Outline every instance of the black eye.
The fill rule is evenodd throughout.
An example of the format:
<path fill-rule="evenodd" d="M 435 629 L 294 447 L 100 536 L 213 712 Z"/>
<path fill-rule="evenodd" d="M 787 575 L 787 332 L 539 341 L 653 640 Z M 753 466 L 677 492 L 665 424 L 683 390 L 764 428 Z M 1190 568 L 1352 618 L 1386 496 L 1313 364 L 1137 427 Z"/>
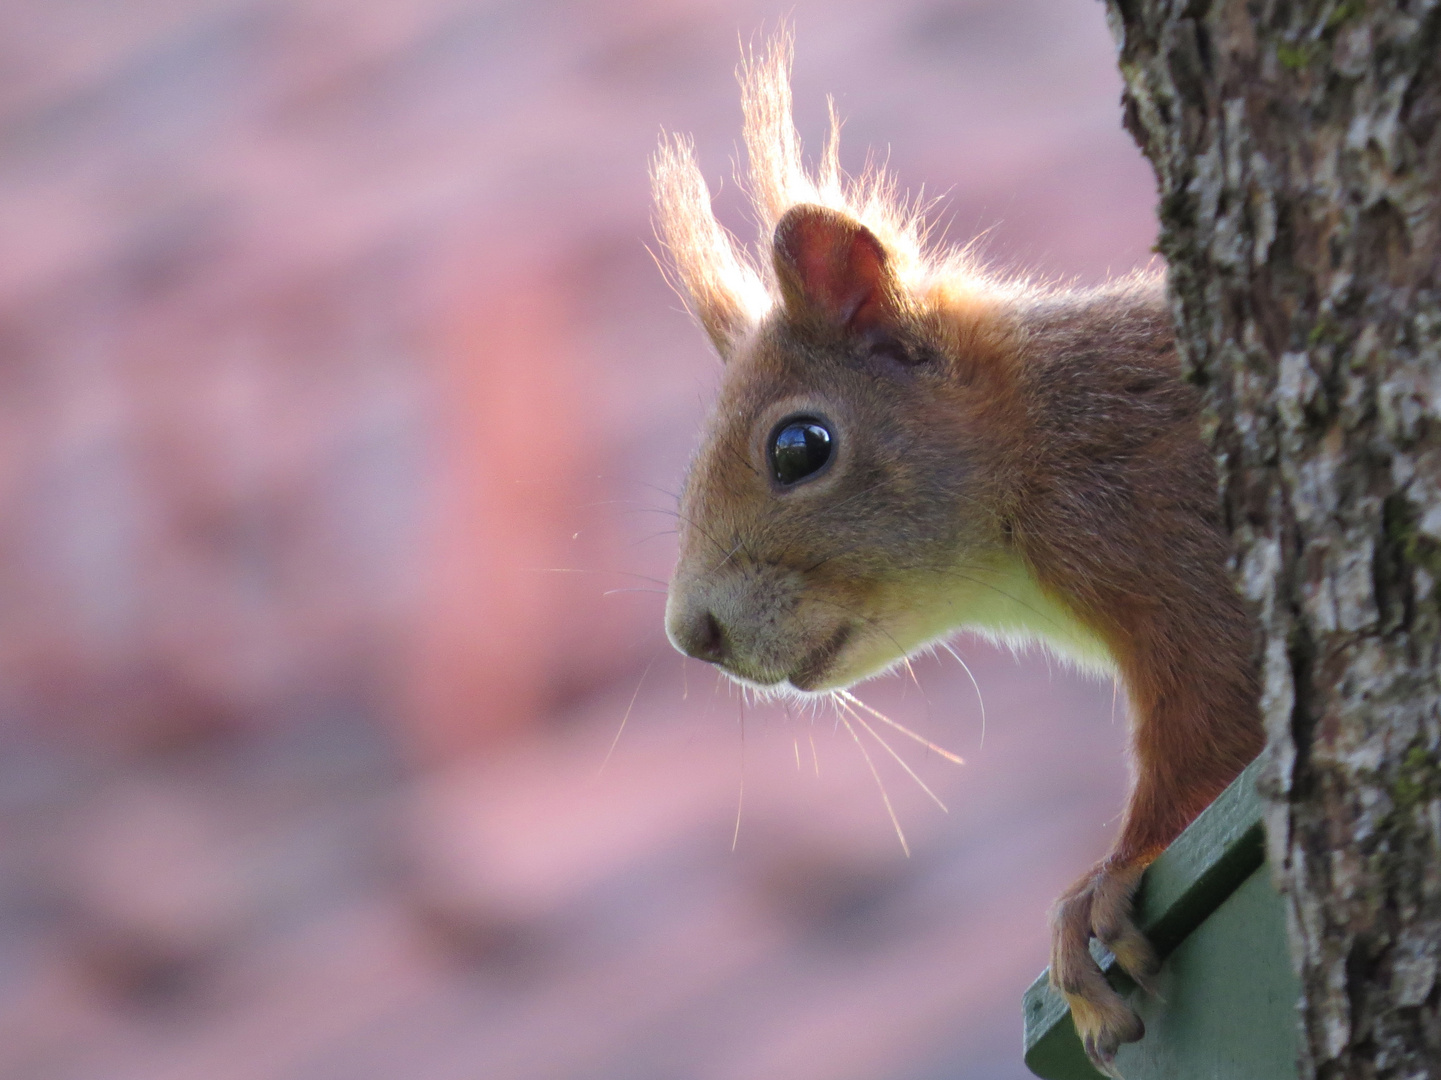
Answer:
<path fill-rule="evenodd" d="M 798 418 L 783 423 L 774 435 L 771 450 L 771 460 L 774 477 L 780 484 L 789 486 L 814 475 L 824 468 L 832 457 L 832 438 L 830 432 L 819 421 L 809 418 Z"/>

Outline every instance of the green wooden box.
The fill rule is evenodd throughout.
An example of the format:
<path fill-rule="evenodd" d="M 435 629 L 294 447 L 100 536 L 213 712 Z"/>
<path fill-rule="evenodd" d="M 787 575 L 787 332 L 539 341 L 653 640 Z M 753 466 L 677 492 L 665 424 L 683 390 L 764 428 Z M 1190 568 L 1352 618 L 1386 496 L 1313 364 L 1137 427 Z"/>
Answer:
<path fill-rule="evenodd" d="M 1262 807 L 1255 789 L 1256 764 L 1251 765 L 1147 870 L 1138 899 L 1139 923 L 1164 958 L 1155 998 L 1142 994 L 1096 941 L 1091 948 L 1113 984 L 1145 1021 L 1145 1039 L 1122 1047 L 1116 1057 L 1116 1071 L 1127 1080 L 1294 1080 L 1297 1074 L 1299 986 L 1288 954 L 1283 902 L 1272 886 L 1264 858 Z M 1063 998 L 1051 989 L 1045 972 L 1024 994 L 1026 1066 L 1043 1080 L 1106 1080 L 1085 1057 Z"/>

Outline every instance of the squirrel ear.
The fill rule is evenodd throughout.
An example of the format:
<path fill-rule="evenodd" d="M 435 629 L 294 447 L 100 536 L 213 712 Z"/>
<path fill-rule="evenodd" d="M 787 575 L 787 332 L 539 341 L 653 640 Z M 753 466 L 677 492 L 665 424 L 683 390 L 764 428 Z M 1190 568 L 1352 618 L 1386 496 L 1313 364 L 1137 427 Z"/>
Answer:
<path fill-rule="evenodd" d="M 819 319 L 848 330 L 862 332 L 886 322 L 894 315 L 894 281 L 887 253 L 878 238 L 863 225 L 835 211 L 820 206 L 803 204 L 791 208 L 781 218 L 774 233 L 773 259 L 786 310 L 795 317 Z"/>

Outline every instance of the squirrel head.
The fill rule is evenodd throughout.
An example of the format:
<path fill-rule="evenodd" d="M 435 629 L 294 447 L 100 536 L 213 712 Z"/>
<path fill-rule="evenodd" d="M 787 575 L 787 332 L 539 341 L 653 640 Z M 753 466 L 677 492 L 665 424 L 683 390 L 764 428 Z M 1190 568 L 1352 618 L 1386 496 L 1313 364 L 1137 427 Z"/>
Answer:
<path fill-rule="evenodd" d="M 788 89 L 789 41 L 782 35 L 764 59 L 743 71 L 752 192 L 767 233 L 763 260 L 752 261 L 716 221 L 688 144 L 675 139 L 664 144 L 653 171 L 662 234 L 692 308 L 725 362 L 721 390 L 681 496 L 680 557 L 667 595 L 666 630 L 676 647 L 752 685 L 816 692 L 844 686 L 888 667 L 955 625 L 954 591 L 1002 553 L 1004 492 L 998 484 L 1008 405 L 1002 356 L 1013 345 L 994 286 L 960 257 L 924 258 L 919 217 L 897 205 L 884 176 L 844 182 L 836 163 L 834 127 L 818 179 L 801 169 Z"/>

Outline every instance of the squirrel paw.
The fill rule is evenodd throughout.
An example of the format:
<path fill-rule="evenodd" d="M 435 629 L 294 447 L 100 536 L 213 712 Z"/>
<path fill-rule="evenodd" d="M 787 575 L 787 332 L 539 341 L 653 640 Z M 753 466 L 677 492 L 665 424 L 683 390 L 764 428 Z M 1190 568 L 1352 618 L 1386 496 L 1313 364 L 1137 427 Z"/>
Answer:
<path fill-rule="evenodd" d="M 1115 1077 L 1114 1055 L 1121 1044 L 1139 1040 L 1144 1034 L 1144 1023 L 1112 988 L 1090 953 L 1089 941 L 1093 936 L 1112 951 L 1121 967 L 1148 993 L 1153 993 L 1153 978 L 1159 966 L 1152 946 L 1135 925 L 1131 917 L 1132 899 L 1145 865 L 1117 865 L 1102 863 L 1089 872 L 1059 899 L 1053 913 L 1051 982 L 1068 1001 L 1075 1026 L 1089 1059 L 1103 1073 Z"/>

